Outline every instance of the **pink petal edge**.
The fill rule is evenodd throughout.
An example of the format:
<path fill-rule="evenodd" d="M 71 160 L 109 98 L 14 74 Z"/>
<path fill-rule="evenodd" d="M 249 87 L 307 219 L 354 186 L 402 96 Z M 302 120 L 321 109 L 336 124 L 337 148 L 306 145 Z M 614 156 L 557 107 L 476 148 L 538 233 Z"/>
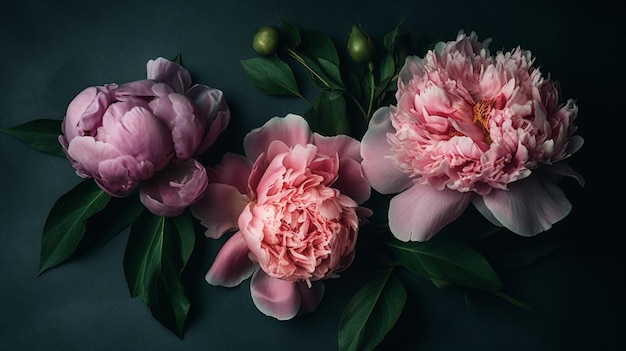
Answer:
<path fill-rule="evenodd" d="M 456 219 L 462 214 L 469 204 L 472 194 L 445 189 L 440 191 L 428 185 L 415 184 L 410 188 L 393 197 L 390 202 L 389 213 L 389 227 L 394 236 L 402 241 L 427 241 L 445 226 Z"/>
<path fill-rule="evenodd" d="M 301 295 L 297 283 L 293 281 L 283 280 L 272 277 L 268 275 L 263 271 L 259 269 L 253 275 L 250 283 L 251 295 L 254 303 L 259 310 L 266 315 L 281 320 L 289 320 L 296 316 L 300 308 L 301 302 Z"/>
<path fill-rule="evenodd" d="M 213 263 L 205 276 L 206 281 L 210 284 L 215 286 L 232 287 L 239 285 L 244 280 L 250 277 L 258 266 L 248 258 L 249 251 L 242 234 L 238 232 L 228 239 L 218 253 Z"/>

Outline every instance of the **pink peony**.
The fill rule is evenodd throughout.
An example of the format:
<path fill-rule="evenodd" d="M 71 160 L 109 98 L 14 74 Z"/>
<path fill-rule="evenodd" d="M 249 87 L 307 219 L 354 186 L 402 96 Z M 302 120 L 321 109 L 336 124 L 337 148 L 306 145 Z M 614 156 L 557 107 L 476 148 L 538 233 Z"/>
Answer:
<path fill-rule="evenodd" d="M 583 139 L 574 133 L 577 107 L 572 99 L 561 105 L 557 85 L 533 66 L 530 52 L 518 48 L 510 52 L 499 52 L 492 57 L 487 48 L 489 41 L 479 42 L 474 32 L 468 36 L 461 32 L 455 41 L 439 44 L 423 58 L 409 57 L 400 73 L 396 95 L 397 105 L 379 109 L 372 118 L 361 145 L 362 165 L 365 175 L 374 189 L 383 194 L 397 194 L 390 202 L 389 225 L 393 234 L 401 241 L 422 241 L 430 238 L 446 225 L 460 216 L 471 202 L 482 214 L 496 225 L 503 226 L 520 235 L 531 236 L 548 229 L 571 211 L 571 204 L 553 181 L 551 174 L 575 177 L 583 185 L 583 179 L 562 161 L 577 151 L 583 145 Z"/>
<path fill-rule="evenodd" d="M 301 116 L 289 115 L 283 118 L 273 117 L 264 126 L 249 133 L 244 140 L 245 157 L 227 153 L 218 167 L 209 171 L 211 181 L 204 197 L 191 207 L 192 213 L 207 227 L 206 236 L 219 239 L 226 231 L 238 229 L 219 252 L 206 277 L 209 284 L 230 287 L 235 286 L 252 275 L 251 294 L 255 305 L 265 314 L 283 320 L 316 308 L 324 292 L 323 279 L 335 277 L 353 261 L 359 223 L 372 212 L 358 205 L 369 199 L 371 189 L 361 170 L 358 141 L 345 135 L 326 137 L 311 132 L 305 120 Z"/>
<path fill-rule="evenodd" d="M 142 189 L 146 191 L 141 197 L 146 207 L 156 214 L 179 213 L 182 208 L 197 200 L 189 196 L 202 194 L 207 181 L 203 168 L 201 174 L 186 162 L 204 151 L 213 143 L 229 122 L 229 110 L 221 91 L 197 84 L 192 86 L 189 72 L 178 64 L 161 58 L 147 62 L 148 79 L 136 81 L 120 85 L 112 84 L 87 88 L 76 96 L 69 105 L 63 124 L 63 135 L 59 136 L 59 140 L 78 175 L 85 178 L 93 178 L 102 189 L 114 196 L 126 196 L 141 184 L 150 180 Z M 175 197 L 172 188 L 181 190 Z"/>
<path fill-rule="evenodd" d="M 199 162 L 193 159 L 190 159 L 180 164 L 173 164 L 165 168 L 154 176 L 141 184 L 140 189 L 140 201 L 153 213 L 157 215 L 171 217 L 179 215 L 190 205 L 204 195 L 208 182 L 206 170 Z"/>

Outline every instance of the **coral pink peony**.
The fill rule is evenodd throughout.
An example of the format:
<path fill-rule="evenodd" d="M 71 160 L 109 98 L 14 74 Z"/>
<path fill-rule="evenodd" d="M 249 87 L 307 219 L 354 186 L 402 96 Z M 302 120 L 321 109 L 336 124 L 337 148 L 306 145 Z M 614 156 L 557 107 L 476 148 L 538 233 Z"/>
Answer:
<path fill-rule="evenodd" d="M 114 196 L 125 196 L 148 180 L 142 200 L 148 209 L 159 215 L 173 215 L 194 201 L 202 194 L 207 181 L 203 168 L 200 175 L 195 167 L 189 167 L 187 162 L 207 149 L 228 124 L 230 113 L 221 91 L 197 84 L 192 86 L 189 72 L 178 64 L 161 58 L 147 62 L 147 79 L 119 85 L 111 84 L 87 88 L 76 96 L 69 105 L 62 127 L 63 135 L 59 136 L 59 140 L 78 175 L 85 178 L 93 178 L 102 189 Z M 173 188 L 180 189 L 175 197 Z"/>
<path fill-rule="evenodd" d="M 583 179 L 562 161 L 577 151 L 583 145 L 583 139 L 574 133 L 577 107 L 572 99 L 560 104 L 557 84 L 546 78 L 533 66 L 530 52 L 518 48 L 510 52 L 499 52 L 494 56 L 489 55 L 488 41 L 480 43 L 474 33 L 468 36 L 461 32 L 456 41 L 439 44 L 423 58 L 409 57 L 400 73 L 396 95 L 397 105 L 379 109 L 372 118 L 362 141 L 363 171 L 374 189 L 385 194 L 399 193 L 390 202 L 389 225 L 393 234 L 402 241 L 427 240 L 460 215 L 471 201 L 482 214 L 496 225 L 503 226 L 520 235 L 531 236 L 546 230 L 569 213 L 572 205 L 548 175 L 550 173 L 575 177 L 583 185 Z"/>
<path fill-rule="evenodd" d="M 207 275 L 207 281 L 214 285 L 235 286 L 253 274 L 251 285 L 251 292 L 254 303 L 264 313 L 279 319 L 289 319 L 300 313 L 314 310 L 321 299 L 324 290 L 320 280 L 336 276 L 352 263 L 360 221 L 372 213 L 358 205 L 369 198 L 370 187 L 360 168 L 359 141 L 346 136 L 325 137 L 311 132 L 305 120 L 301 116 L 289 115 L 283 118 L 273 118 L 262 127 L 249 133 L 243 142 L 247 158 L 227 153 L 216 170 L 209 170 L 211 181 L 204 197 L 191 207 L 192 212 L 207 228 L 206 236 L 219 239 L 228 230 L 238 229 L 220 251 Z"/>

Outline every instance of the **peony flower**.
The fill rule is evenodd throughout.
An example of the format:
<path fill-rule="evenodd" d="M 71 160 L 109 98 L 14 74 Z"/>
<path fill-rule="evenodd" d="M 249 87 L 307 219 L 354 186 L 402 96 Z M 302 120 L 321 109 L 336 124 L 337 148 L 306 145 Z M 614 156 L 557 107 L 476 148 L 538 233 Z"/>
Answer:
<path fill-rule="evenodd" d="M 192 86 L 189 72 L 178 64 L 161 58 L 147 62 L 147 79 L 127 83 L 122 85 L 112 84 L 87 88 L 76 96 L 69 105 L 62 127 L 63 135 L 59 136 L 59 140 L 78 175 L 84 178 L 93 178 L 102 189 L 113 196 L 126 196 L 144 182 L 141 198 L 147 208 L 156 214 L 165 215 L 176 214 L 193 202 L 203 193 L 207 180 L 203 170 L 190 160 L 204 151 L 213 143 L 229 122 L 229 110 L 221 91 L 197 84 Z"/>
<path fill-rule="evenodd" d="M 389 226 L 393 234 L 401 241 L 427 241 L 447 224 L 459 217 L 471 202 L 490 221 L 523 236 L 532 236 L 548 229 L 571 211 L 571 204 L 554 182 L 554 175 L 575 177 L 583 186 L 584 180 L 564 162 L 582 146 L 584 140 L 577 135 L 574 123 L 578 110 L 573 99 L 560 104 L 557 84 L 545 77 L 534 67 L 530 52 L 518 48 L 491 56 L 488 47 L 489 40 L 480 43 L 474 32 L 468 36 L 461 31 L 456 41 L 438 44 L 422 58 L 414 56 L 407 59 L 398 78 L 397 105 L 379 109 L 373 116 L 361 145 L 362 165 L 365 175 L 374 189 L 383 194 L 395 194 L 389 206 Z"/>
<path fill-rule="evenodd" d="M 171 217 L 180 215 L 187 207 L 204 195 L 208 182 L 206 170 L 199 162 L 193 159 L 190 159 L 180 164 L 168 166 L 153 177 L 142 183 L 140 187 L 140 202 L 153 213 L 157 215 Z"/>
<path fill-rule="evenodd" d="M 326 137 L 312 132 L 304 119 L 296 115 L 289 115 L 283 118 L 273 117 L 262 127 L 251 131 L 244 139 L 245 157 L 227 153 L 218 167 L 209 171 L 211 181 L 204 197 L 191 207 L 192 214 L 207 228 L 206 235 L 211 238 L 219 238 L 228 231 L 236 231 L 222 247 L 205 277 L 211 285 L 234 287 L 252 275 L 250 286 L 252 298 L 257 308 L 265 314 L 281 320 L 293 318 L 296 314 L 313 311 L 321 300 L 324 290 L 323 279 L 335 277 L 349 266 L 353 260 L 359 225 L 372 212 L 358 205 L 369 199 L 371 189 L 361 170 L 358 141 L 345 135 Z"/>

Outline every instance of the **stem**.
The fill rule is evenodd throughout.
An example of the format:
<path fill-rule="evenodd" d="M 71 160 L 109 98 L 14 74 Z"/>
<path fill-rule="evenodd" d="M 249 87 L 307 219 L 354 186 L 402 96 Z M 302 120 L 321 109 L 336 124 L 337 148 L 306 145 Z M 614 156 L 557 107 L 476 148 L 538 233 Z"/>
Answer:
<path fill-rule="evenodd" d="M 292 48 L 288 47 L 284 48 L 288 54 L 301 64 L 309 71 L 319 80 L 323 83 L 326 87 L 331 88 L 331 85 L 324 80 L 321 76 L 307 65 L 303 58 L 298 55 Z"/>
<path fill-rule="evenodd" d="M 347 96 L 349 96 L 354 102 L 364 117 L 365 120 L 368 121 L 368 116 L 366 112 L 361 105 L 357 98 L 348 91 L 346 91 Z"/>
<path fill-rule="evenodd" d="M 370 81 L 370 95 L 367 113 L 366 118 L 366 120 L 368 123 L 372 112 L 373 103 L 375 90 L 375 83 L 374 76 L 371 70 L 371 68 L 369 73 Z"/>

